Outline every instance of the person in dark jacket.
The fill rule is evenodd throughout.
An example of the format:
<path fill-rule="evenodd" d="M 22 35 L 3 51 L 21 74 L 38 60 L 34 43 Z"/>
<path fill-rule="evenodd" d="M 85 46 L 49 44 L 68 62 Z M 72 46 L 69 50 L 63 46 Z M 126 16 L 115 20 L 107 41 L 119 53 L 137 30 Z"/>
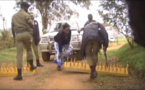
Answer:
<path fill-rule="evenodd" d="M 84 27 L 90 23 L 92 22 L 96 22 L 97 21 L 93 20 L 93 18 L 92 14 L 88 14 L 88 20 L 85 24 Z"/>
<path fill-rule="evenodd" d="M 96 22 L 93 22 L 91 23 L 86 26 L 85 25 L 83 36 L 82 43 L 81 47 L 82 57 L 86 59 L 88 64 L 89 64 L 91 71 L 90 78 L 92 79 L 96 78 L 97 74 L 96 71 L 96 67 L 98 59 L 98 54 L 101 44 L 103 44 L 103 48 L 105 52 L 108 46 L 108 35 L 105 29 L 101 24 Z"/>
<path fill-rule="evenodd" d="M 93 20 L 93 18 L 92 14 L 88 14 L 88 21 L 85 23 L 83 28 L 81 28 L 81 31 L 83 31 L 85 26 L 92 22 L 96 22 L 97 21 Z"/>
<path fill-rule="evenodd" d="M 34 51 L 36 58 L 36 63 L 38 67 L 42 67 L 44 66 L 40 63 L 38 49 L 38 45 L 40 40 L 39 29 L 38 23 L 34 18 L 34 17 L 33 13 L 30 13 L 31 17 L 33 21 L 34 29 L 33 30 L 33 34 L 32 39 L 33 37 L 32 47 Z"/>
<path fill-rule="evenodd" d="M 70 44 L 71 36 L 71 32 L 69 24 L 65 23 L 62 25 L 62 30 L 60 30 L 54 38 L 54 44 L 56 52 L 55 56 L 54 61 L 57 65 L 58 66 L 57 69 L 59 71 L 61 71 L 61 66 L 66 59 L 70 54 L 72 51 L 72 46 Z"/>

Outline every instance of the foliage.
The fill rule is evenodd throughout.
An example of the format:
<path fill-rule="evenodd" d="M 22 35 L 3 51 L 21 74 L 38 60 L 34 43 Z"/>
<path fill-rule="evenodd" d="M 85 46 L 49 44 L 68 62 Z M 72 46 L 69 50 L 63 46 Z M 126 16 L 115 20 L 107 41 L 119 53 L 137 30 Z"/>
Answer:
<path fill-rule="evenodd" d="M 32 4 L 32 8 L 30 10 L 34 11 L 33 10 L 33 8 L 38 8 L 36 9 L 40 12 L 42 20 L 43 32 L 44 34 L 44 30 L 47 29 L 49 23 L 50 26 L 52 22 L 55 21 L 66 20 L 71 19 L 69 18 L 73 15 L 79 15 L 77 11 L 71 8 L 70 9 L 69 2 L 69 1 L 59 0 L 28 0 L 26 1 Z M 79 4 L 83 7 L 89 8 L 87 7 L 90 5 L 90 1 L 86 0 L 88 1 L 80 0 L 70 0 L 70 2 L 77 4 Z M 19 5 L 20 5 L 21 2 L 26 0 L 16 0 L 18 6 Z"/>
<path fill-rule="evenodd" d="M 127 6 L 125 0 L 102 0 L 100 6 L 100 8 L 103 8 L 103 11 L 102 9 L 98 10 L 99 13 L 102 17 L 105 23 L 109 23 L 115 26 L 118 30 L 119 31 L 124 35 L 125 35 L 126 38 L 131 48 L 132 47 L 133 49 L 133 43 L 131 35 L 131 28 L 129 27 L 128 20 L 129 20 L 128 17 Z"/>
<path fill-rule="evenodd" d="M 3 41 L 4 40 L 6 40 L 10 38 L 10 35 L 8 31 L 4 30 L 2 31 L 1 32 Z"/>
<path fill-rule="evenodd" d="M 2 36 L 0 36 L 0 50 L 7 48 L 9 48 L 14 47 L 14 43 L 13 39 L 10 35 L 8 31 L 4 30 L 1 32 Z"/>

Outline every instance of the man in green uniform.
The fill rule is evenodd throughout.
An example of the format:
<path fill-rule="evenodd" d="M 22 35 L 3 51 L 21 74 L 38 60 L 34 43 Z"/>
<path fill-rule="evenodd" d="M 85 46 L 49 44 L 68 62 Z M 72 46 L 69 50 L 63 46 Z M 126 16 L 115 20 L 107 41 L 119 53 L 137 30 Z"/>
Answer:
<path fill-rule="evenodd" d="M 33 13 L 30 13 L 31 17 L 33 21 L 33 25 L 34 27 L 33 31 L 34 29 L 33 34 L 32 40 L 33 38 L 32 47 L 36 57 L 36 62 L 38 67 L 42 67 L 44 66 L 40 63 L 38 50 L 38 46 L 40 39 L 39 31 L 39 27 L 38 23 L 34 18 L 34 17 Z"/>
<path fill-rule="evenodd" d="M 32 40 L 31 36 L 32 37 L 31 35 L 33 34 L 33 26 L 31 17 L 28 13 L 28 9 L 30 5 L 28 3 L 24 2 L 22 2 L 21 6 L 21 10 L 20 10 L 15 14 L 13 15 L 12 20 L 12 31 L 14 39 L 15 45 L 16 45 L 17 53 L 17 70 L 18 74 L 15 78 L 14 76 L 14 80 L 22 80 L 22 65 L 23 53 L 23 49 L 25 46 L 27 53 L 27 59 L 30 65 L 30 70 L 33 70 L 37 68 L 33 65 L 33 57 L 31 47 Z"/>

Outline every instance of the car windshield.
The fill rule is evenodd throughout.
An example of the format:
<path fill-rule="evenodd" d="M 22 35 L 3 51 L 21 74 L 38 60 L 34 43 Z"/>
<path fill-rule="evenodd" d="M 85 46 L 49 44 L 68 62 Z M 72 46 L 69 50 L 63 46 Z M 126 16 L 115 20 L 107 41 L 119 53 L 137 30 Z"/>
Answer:
<path fill-rule="evenodd" d="M 73 31 L 79 30 L 78 24 L 75 22 L 69 23 L 70 27 L 71 25 L 70 29 Z"/>
<path fill-rule="evenodd" d="M 50 32 L 58 32 L 58 28 L 57 30 L 58 24 L 57 23 L 53 23 L 50 28 L 49 31 Z"/>
<path fill-rule="evenodd" d="M 50 32 L 57 32 L 61 30 L 62 23 L 53 23 L 50 28 L 49 31 Z M 71 22 L 73 23 L 69 23 L 71 31 L 72 30 L 73 31 L 77 31 L 79 29 L 77 23 L 75 22 Z"/>

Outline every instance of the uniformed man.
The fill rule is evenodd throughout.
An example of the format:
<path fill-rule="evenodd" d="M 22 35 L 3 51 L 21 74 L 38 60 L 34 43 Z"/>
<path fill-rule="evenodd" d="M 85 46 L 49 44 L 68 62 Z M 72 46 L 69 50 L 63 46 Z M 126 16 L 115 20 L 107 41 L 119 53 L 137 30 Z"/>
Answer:
<path fill-rule="evenodd" d="M 31 17 L 33 21 L 34 29 L 33 34 L 33 38 L 32 36 L 33 40 L 32 45 L 34 53 L 35 53 L 36 59 L 36 63 L 38 67 L 42 67 L 44 66 L 40 63 L 38 49 L 38 45 L 40 40 L 39 29 L 38 23 L 34 18 L 34 17 L 33 13 L 30 13 Z"/>
<path fill-rule="evenodd" d="M 97 74 L 96 70 L 96 66 L 98 61 L 98 54 L 101 44 L 103 44 L 103 48 L 106 53 L 106 50 L 108 46 L 108 35 L 105 29 L 101 24 L 96 22 L 93 22 L 91 23 L 86 26 L 85 25 L 83 36 L 81 49 L 82 53 L 82 57 L 86 59 L 88 64 L 89 64 L 91 70 L 90 77 L 92 79 L 96 78 Z"/>
<path fill-rule="evenodd" d="M 84 27 L 90 23 L 92 22 L 96 22 L 97 21 L 93 20 L 93 18 L 92 14 L 88 14 L 88 20 L 85 24 Z"/>
<path fill-rule="evenodd" d="M 85 23 L 83 28 L 81 28 L 81 31 L 83 31 L 85 26 L 92 22 L 96 22 L 97 21 L 93 20 L 93 18 L 92 14 L 88 14 L 88 21 Z"/>
<path fill-rule="evenodd" d="M 33 28 L 32 30 L 33 26 L 31 17 L 28 13 L 28 9 L 30 5 L 28 3 L 24 2 L 21 3 L 21 8 L 17 13 L 13 15 L 12 20 L 12 29 L 13 35 L 15 42 L 17 53 L 17 70 L 18 74 L 15 78 L 14 76 L 14 80 L 22 80 L 22 65 L 23 53 L 23 49 L 25 46 L 27 53 L 27 59 L 30 65 L 30 70 L 33 70 L 37 68 L 33 65 L 33 57 L 31 47 L 32 40 L 31 36 L 33 33 Z"/>

